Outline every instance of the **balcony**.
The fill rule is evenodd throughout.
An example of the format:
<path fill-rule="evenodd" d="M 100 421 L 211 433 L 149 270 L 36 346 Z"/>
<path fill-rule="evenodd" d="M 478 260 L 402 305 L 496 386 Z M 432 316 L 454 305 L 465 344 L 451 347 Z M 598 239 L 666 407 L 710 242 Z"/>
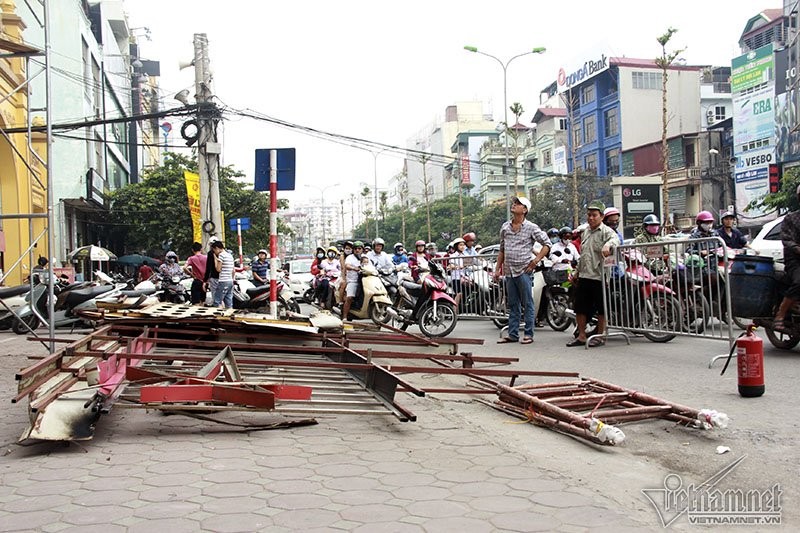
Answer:
<path fill-rule="evenodd" d="M 668 170 L 667 176 L 669 186 L 679 186 L 699 183 L 702 175 L 702 169 L 699 167 L 684 167 L 684 168 Z"/>

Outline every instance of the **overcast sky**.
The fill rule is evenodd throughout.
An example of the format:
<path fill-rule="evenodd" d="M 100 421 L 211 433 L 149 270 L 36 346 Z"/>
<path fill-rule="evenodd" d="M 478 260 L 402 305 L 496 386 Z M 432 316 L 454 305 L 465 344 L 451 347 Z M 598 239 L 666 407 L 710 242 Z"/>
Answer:
<path fill-rule="evenodd" d="M 554 80 L 559 67 L 575 65 L 602 52 L 612 56 L 653 58 L 661 52 L 655 39 L 671 26 L 679 30 L 672 40 L 689 64 L 729 65 L 746 21 L 763 9 L 782 7 L 780 0 L 745 0 L 599 1 L 595 0 L 549 1 L 364 1 L 158 0 L 125 0 L 131 27 L 148 26 L 152 40 L 140 40 L 142 57 L 162 62 L 160 83 L 168 106 L 180 105 L 170 97 L 181 89 L 194 87 L 193 69 L 178 70 L 178 62 L 192 60 L 194 33 L 208 33 L 215 94 L 226 106 L 248 108 L 292 123 L 387 144 L 405 146 L 408 138 L 443 116 L 445 107 L 459 101 L 482 100 L 498 120 L 503 115 L 503 79 L 501 66 L 492 59 L 463 50 L 469 44 L 504 60 L 537 46 L 547 47 L 547 53 L 517 58 L 508 68 L 508 103 L 520 101 L 526 111 L 522 122 L 529 123 L 537 106 L 539 91 Z M 318 189 L 339 183 L 325 192 L 326 202 L 346 198 L 360 189 L 359 182 L 374 183 L 372 154 L 250 119 L 231 119 L 224 123 L 224 163 L 236 166 L 252 180 L 255 148 L 296 147 L 298 192 L 287 195 L 292 203 L 321 195 Z M 382 154 L 377 159 L 379 189 L 385 187 L 390 177 L 403 169 L 401 156 Z M 174 130 L 169 142 L 179 144 L 178 132 Z"/>

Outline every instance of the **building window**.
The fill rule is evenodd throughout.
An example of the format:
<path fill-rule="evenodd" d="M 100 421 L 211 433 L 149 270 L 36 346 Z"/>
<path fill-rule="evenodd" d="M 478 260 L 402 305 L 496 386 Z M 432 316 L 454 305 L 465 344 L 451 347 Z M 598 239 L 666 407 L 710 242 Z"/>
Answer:
<path fill-rule="evenodd" d="M 597 159 L 596 154 L 589 154 L 584 157 L 584 169 L 588 171 L 596 172 L 597 168 Z"/>
<path fill-rule="evenodd" d="M 620 173 L 620 150 L 617 148 L 606 151 L 606 176 L 618 176 Z"/>
<path fill-rule="evenodd" d="M 589 116 L 584 119 L 583 123 L 584 137 L 584 143 L 590 143 L 596 141 L 596 122 L 594 116 Z"/>
<path fill-rule="evenodd" d="M 715 121 L 719 122 L 726 119 L 726 110 L 725 106 L 715 106 Z"/>
<path fill-rule="evenodd" d="M 662 89 L 662 73 L 658 72 L 638 72 L 634 71 L 632 74 L 632 84 L 634 89 L 658 90 Z"/>
<path fill-rule="evenodd" d="M 561 130 L 566 130 L 567 128 L 567 119 L 565 118 L 559 118 L 558 121 L 558 129 Z"/>
<path fill-rule="evenodd" d="M 618 135 L 619 131 L 618 116 L 618 108 L 607 110 L 604 114 L 604 119 L 605 137 L 610 137 L 616 135 Z"/>
<path fill-rule="evenodd" d="M 586 104 L 595 100 L 595 88 L 593 84 L 592 85 L 588 85 L 581 90 L 581 103 Z"/>
<path fill-rule="evenodd" d="M 548 149 L 543 152 L 543 155 L 544 167 L 548 167 L 552 165 L 552 151 Z"/>

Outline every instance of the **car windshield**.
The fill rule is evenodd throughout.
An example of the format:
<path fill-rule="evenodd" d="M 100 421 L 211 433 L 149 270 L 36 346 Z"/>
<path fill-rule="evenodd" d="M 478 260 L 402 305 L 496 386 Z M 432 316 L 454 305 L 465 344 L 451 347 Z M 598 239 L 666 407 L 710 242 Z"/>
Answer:
<path fill-rule="evenodd" d="M 290 274 L 306 273 L 310 273 L 313 260 L 309 259 L 310 260 L 298 260 L 290 262 Z"/>

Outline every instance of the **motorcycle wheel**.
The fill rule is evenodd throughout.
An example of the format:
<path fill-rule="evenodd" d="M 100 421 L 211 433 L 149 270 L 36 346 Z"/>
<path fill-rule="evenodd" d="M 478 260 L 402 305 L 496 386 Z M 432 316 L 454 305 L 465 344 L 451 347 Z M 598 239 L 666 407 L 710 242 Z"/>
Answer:
<path fill-rule="evenodd" d="M 733 322 L 739 329 L 746 330 L 748 326 L 752 323 L 752 320 L 742 317 L 733 316 L 732 319 Z"/>
<path fill-rule="evenodd" d="M 418 325 L 420 330 L 425 336 L 432 337 L 443 337 L 449 335 L 453 330 L 457 324 L 458 316 L 454 307 L 450 302 L 439 302 L 436 307 L 437 313 L 434 317 L 434 305 L 427 305 L 420 315 Z"/>
<path fill-rule="evenodd" d="M 287 302 L 287 304 L 288 310 L 295 313 L 301 313 L 301 309 L 299 303 L 293 298 Z"/>
<path fill-rule="evenodd" d="M 29 333 L 28 327 L 31 330 L 35 330 L 39 327 L 40 323 L 39 319 L 35 315 L 31 315 L 20 319 L 16 319 L 13 324 L 12 327 L 13 332 L 18 335 L 25 335 Z"/>
<path fill-rule="evenodd" d="M 765 328 L 765 332 L 768 339 L 773 346 L 779 349 L 789 350 L 800 344 L 800 336 L 774 330 L 769 328 Z"/>
<path fill-rule="evenodd" d="M 654 329 L 670 329 L 676 327 L 679 321 L 678 310 L 679 309 L 677 299 L 673 297 L 661 298 L 656 302 L 657 306 L 646 305 L 645 310 L 645 322 L 644 327 L 651 327 Z M 665 343 L 670 341 L 676 337 L 676 334 L 668 333 L 647 331 L 642 333 L 648 340 L 658 343 Z"/>
<path fill-rule="evenodd" d="M 691 291 L 686 297 L 685 301 L 681 302 L 682 308 L 681 326 L 684 331 L 696 334 L 702 334 L 711 321 L 711 310 L 707 299 L 701 290 Z"/>
<path fill-rule="evenodd" d="M 308 288 L 303 294 L 302 299 L 305 303 L 309 303 L 309 304 L 313 302 L 314 293 L 314 289 L 312 288 Z"/>
<path fill-rule="evenodd" d="M 369 317 L 376 325 L 380 326 L 384 324 L 388 324 L 391 320 L 391 315 L 388 313 L 389 305 L 381 302 L 374 302 L 370 304 L 369 311 Z"/>
<path fill-rule="evenodd" d="M 569 308 L 569 297 L 565 294 L 558 294 L 550 296 L 546 316 L 546 321 L 551 328 L 556 331 L 564 331 L 569 327 L 572 321 L 566 313 L 567 308 Z"/>

